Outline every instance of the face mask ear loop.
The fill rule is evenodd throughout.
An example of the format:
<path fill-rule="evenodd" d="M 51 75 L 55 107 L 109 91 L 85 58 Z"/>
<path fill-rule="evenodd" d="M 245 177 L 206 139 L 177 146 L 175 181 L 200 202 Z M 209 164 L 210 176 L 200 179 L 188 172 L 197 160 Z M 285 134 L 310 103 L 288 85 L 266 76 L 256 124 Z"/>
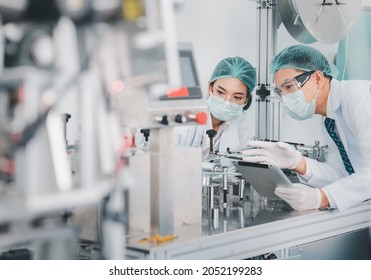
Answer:
<path fill-rule="evenodd" d="M 317 92 L 313 100 L 316 100 L 319 93 L 319 91 L 323 88 L 319 88 L 318 87 Z"/>
<path fill-rule="evenodd" d="M 316 100 L 320 90 L 319 87 L 315 96 L 312 100 L 313 101 L 315 101 Z"/>

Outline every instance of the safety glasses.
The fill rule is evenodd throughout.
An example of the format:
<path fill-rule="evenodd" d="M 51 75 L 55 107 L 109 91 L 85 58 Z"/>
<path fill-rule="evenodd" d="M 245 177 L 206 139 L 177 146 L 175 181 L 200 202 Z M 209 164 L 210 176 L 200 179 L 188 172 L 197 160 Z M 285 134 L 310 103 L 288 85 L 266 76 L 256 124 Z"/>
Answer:
<path fill-rule="evenodd" d="M 275 93 L 276 93 L 281 96 L 290 93 L 292 93 L 298 90 L 302 87 L 303 87 L 305 83 L 309 80 L 311 76 L 315 71 L 309 71 L 301 74 L 285 81 L 278 86 L 274 88 Z"/>

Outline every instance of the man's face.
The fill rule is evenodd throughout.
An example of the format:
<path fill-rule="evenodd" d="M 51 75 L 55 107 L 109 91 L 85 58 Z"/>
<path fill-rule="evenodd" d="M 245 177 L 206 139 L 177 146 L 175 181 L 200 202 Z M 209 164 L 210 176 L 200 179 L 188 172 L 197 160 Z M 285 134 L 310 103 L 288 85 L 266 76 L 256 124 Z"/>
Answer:
<path fill-rule="evenodd" d="M 282 96 L 288 94 L 293 93 L 301 89 L 304 93 L 305 99 L 310 102 L 315 96 L 317 91 L 315 82 L 312 76 L 315 71 L 309 71 L 307 72 L 300 70 L 289 68 L 287 69 L 281 69 L 277 71 L 274 75 L 276 88 L 275 91 Z"/>

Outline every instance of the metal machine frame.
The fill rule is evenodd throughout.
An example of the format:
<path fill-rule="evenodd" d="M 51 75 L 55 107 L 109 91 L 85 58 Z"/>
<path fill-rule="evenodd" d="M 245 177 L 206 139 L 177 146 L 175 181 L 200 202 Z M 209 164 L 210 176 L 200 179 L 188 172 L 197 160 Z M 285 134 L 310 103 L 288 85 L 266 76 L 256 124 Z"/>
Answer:
<path fill-rule="evenodd" d="M 273 255 L 279 259 L 369 259 L 370 242 L 369 231 L 371 224 L 371 200 L 346 211 L 340 212 L 336 210 L 318 211 L 290 212 L 286 214 L 268 211 L 263 211 L 261 216 L 257 215 L 252 225 L 245 228 L 241 228 L 216 234 L 205 233 L 196 237 L 191 234 L 192 230 L 189 226 L 178 230 L 178 232 L 185 232 L 185 235 L 181 235 L 174 241 L 161 244 L 142 244 L 133 238 L 127 245 L 127 258 L 132 259 L 235 259 L 262 258 Z M 311 250 L 319 244 L 321 244 L 322 250 Z"/>
<path fill-rule="evenodd" d="M 139 236 L 132 236 L 128 237 L 127 250 L 128 258 L 133 259 L 267 259 L 271 258 L 288 259 L 370 259 L 370 238 L 369 231 L 371 224 L 371 202 L 367 201 L 355 207 L 342 212 L 337 210 L 317 211 L 280 211 L 261 205 L 248 212 L 251 216 L 245 217 L 242 210 L 245 206 L 237 207 L 238 217 L 233 217 L 230 213 L 237 209 L 224 209 L 221 216 L 203 216 L 204 231 L 200 234 L 196 225 L 193 232 L 193 224 L 175 228 L 176 240 L 162 243 L 156 242 L 142 243 Z M 274 0 L 257 0 L 257 55 L 258 59 L 257 64 L 258 69 L 256 94 L 257 108 L 256 113 L 258 122 L 256 134 L 259 139 L 265 139 L 280 140 L 280 127 L 282 118 L 281 103 L 272 98 L 270 91 L 273 80 L 268 68 L 268 63 L 276 53 L 277 30 L 281 22 Z M 258 199 L 249 201 L 250 205 L 266 203 L 266 199 L 262 201 Z"/>

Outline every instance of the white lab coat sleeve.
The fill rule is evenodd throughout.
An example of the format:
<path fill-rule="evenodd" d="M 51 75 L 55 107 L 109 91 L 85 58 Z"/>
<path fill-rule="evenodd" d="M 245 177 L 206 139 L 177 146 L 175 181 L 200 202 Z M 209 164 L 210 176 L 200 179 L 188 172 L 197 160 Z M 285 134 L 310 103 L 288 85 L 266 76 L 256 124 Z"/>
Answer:
<path fill-rule="evenodd" d="M 328 134 L 324 125 L 323 124 L 322 131 L 324 140 L 324 144 L 327 144 L 327 156 L 326 163 L 321 163 L 314 159 L 306 158 L 305 157 L 307 169 L 306 174 L 302 175 L 298 174 L 298 177 L 301 182 L 314 187 L 323 187 L 336 181 L 344 177 L 349 175 L 345 168 L 340 154 L 336 145 Z"/>
<path fill-rule="evenodd" d="M 336 168 L 331 165 L 332 164 L 319 162 L 317 160 L 306 158 L 307 172 L 303 175 L 298 174 L 299 181 L 303 183 L 313 187 L 323 187 L 338 180 L 342 178 L 348 174 L 344 168 Z"/>
<path fill-rule="evenodd" d="M 203 134 L 205 131 L 205 126 L 197 125 L 189 125 L 185 126 L 180 126 L 175 128 L 175 141 L 177 145 L 182 146 L 187 146 L 200 147 L 202 146 L 202 142 Z"/>
<path fill-rule="evenodd" d="M 326 192 L 330 193 L 336 204 L 337 208 L 341 211 L 349 208 L 363 201 L 371 198 L 371 131 L 370 127 L 371 117 L 371 82 L 352 81 L 347 83 L 348 86 L 343 90 L 342 99 L 342 115 L 345 124 L 350 131 L 353 140 L 352 144 L 357 146 L 362 152 L 362 166 L 358 164 L 353 164 L 353 167 L 357 166 L 354 173 L 339 180 L 325 187 Z M 354 163 L 359 159 L 354 158 Z"/>
<path fill-rule="evenodd" d="M 254 139 L 255 135 L 255 112 L 253 106 L 251 106 L 248 110 L 244 111 L 243 110 L 242 116 L 239 121 L 239 129 L 238 134 L 239 132 L 240 143 L 241 147 L 238 148 L 243 148 L 247 146 L 247 142 Z"/>
<path fill-rule="evenodd" d="M 306 162 L 307 170 L 306 174 L 302 175 L 298 174 L 298 177 L 301 182 L 314 187 L 323 187 L 336 181 L 344 177 L 349 175 L 345 168 L 343 163 L 339 152 L 337 147 L 335 143 L 328 143 L 328 157 L 326 163 L 319 162 L 315 159 L 305 158 Z M 322 131 L 326 134 L 327 132 Z"/>

